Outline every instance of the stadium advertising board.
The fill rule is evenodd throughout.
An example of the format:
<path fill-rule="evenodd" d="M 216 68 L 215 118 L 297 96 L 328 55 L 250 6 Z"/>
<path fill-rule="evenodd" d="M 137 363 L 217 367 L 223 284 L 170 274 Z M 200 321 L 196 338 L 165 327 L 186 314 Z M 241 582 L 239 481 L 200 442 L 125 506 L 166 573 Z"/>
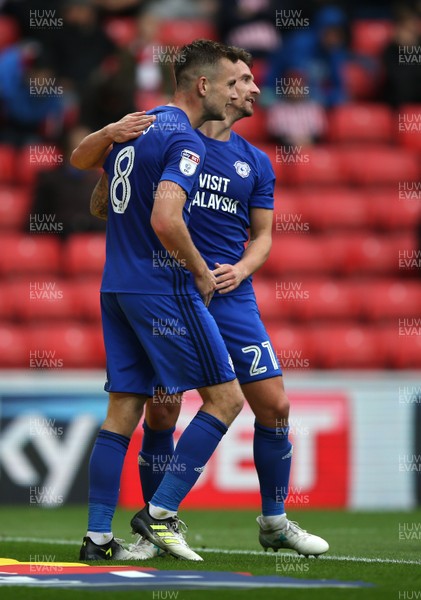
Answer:
<path fill-rule="evenodd" d="M 342 507 L 347 505 L 349 494 L 350 467 L 349 462 L 349 444 L 350 424 L 348 410 L 349 405 L 346 395 L 339 393 L 320 394 L 300 392 L 289 394 L 293 408 L 290 423 L 290 429 L 294 455 L 288 504 L 297 508 L 329 506 Z M 254 416 L 247 405 L 234 422 L 184 504 L 191 507 L 207 506 L 212 508 L 235 507 L 241 506 L 251 508 L 258 507 L 260 502 L 258 481 L 253 462 L 253 440 Z M 123 475 L 119 499 L 123 505 L 133 508 L 139 504 L 140 488 L 137 484 L 137 457 L 141 442 L 142 429 L 138 428 L 131 444 Z M 202 404 L 194 392 L 187 395 L 180 419 L 179 435 Z M 281 498 L 282 490 L 277 490 L 276 494 Z"/>
<path fill-rule="evenodd" d="M 417 391 L 417 376 L 409 374 L 392 377 L 386 374 L 331 374 L 312 373 L 289 375 L 286 387 L 291 401 L 291 438 L 295 449 L 288 505 L 290 509 L 323 507 L 370 508 L 410 508 L 417 503 L 417 484 L 421 460 L 416 459 L 420 436 L 416 429 L 421 395 Z M 86 502 L 88 461 L 93 442 L 106 410 L 107 396 L 102 390 L 102 375 L 84 373 L 44 375 L 37 377 L 14 373 L 4 375 L 0 384 L 1 411 L 0 463 L 1 503 L 53 506 Z M 254 418 L 247 406 L 236 420 L 215 453 L 184 506 L 210 508 L 238 506 L 259 509 L 258 479 L 253 465 L 252 444 Z M 137 470 L 137 454 L 141 441 L 142 430 L 140 426 L 132 439 L 121 482 L 120 505 L 133 508 L 143 505 Z M 201 404 L 196 391 L 185 395 L 178 431 L 182 431 Z"/>

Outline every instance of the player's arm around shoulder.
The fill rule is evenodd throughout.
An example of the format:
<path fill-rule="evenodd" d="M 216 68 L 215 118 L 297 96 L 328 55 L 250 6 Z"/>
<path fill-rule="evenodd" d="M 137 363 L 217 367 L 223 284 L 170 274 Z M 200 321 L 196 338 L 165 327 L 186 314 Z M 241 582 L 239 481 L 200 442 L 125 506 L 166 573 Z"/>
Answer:
<path fill-rule="evenodd" d="M 123 143 L 136 138 L 146 129 L 152 124 L 156 117 L 153 115 L 148 115 L 143 112 L 137 112 L 128 114 L 118 121 L 107 125 L 103 128 L 86 136 L 73 151 L 70 160 L 71 165 L 82 170 L 98 168 L 102 167 L 106 158 L 111 150 L 113 142 Z"/>
<path fill-rule="evenodd" d="M 146 115 L 144 111 L 135 113 L 130 113 L 117 122 L 109 124 L 103 128 L 85 137 L 73 152 L 70 161 L 73 166 L 82 170 L 103 167 L 105 161 L 112 148 L 113 142 L 125 142 L 137 137 L 152 124 L 155 119 L 155 115 Z M 90 211 L 92 215 L 104 220 L 108 219 L 108 176 L 104 172 L 96 185 L 92 193 L 90 201 Z"/>

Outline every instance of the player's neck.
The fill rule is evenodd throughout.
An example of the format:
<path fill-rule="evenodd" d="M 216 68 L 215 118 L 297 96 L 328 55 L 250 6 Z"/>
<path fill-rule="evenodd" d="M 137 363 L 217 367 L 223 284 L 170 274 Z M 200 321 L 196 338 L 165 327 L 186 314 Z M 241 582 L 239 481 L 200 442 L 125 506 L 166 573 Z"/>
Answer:
<path fill-rule="evenodd" d="M 198 104 L 191 98 L 182 94 L 177 93 L 167 105 L 176 107 L 184 111 L 189 119 L 191 126 L 195 129 L 199 127 L 203 124 L 204 119 L 203 114 L 203 110 L 202 106 Z"/>
<path fill-rule="evenodd" d="M 231 124 L 227 118 L 223 121 L 207 121 L 200 126 L 200 131 L 206 136 L 213 139 L 220 141 L 229 141 L 231 133 Z"/>

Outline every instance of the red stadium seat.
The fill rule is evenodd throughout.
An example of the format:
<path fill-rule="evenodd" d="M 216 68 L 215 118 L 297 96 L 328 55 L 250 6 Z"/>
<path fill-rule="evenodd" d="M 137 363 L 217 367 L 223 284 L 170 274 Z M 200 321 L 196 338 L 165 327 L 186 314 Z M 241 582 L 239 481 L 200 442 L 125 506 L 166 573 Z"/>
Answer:
<path fill-rule="evenodd" d="M 4 186 L 0 186 L 0 229 L 9 230 L 22 230 L 25 224 L 29 224 L 29 215 L 32 199 L 30 192 L 26 187 Z"/>
<path fill-rule="evenodd" d="M 308 302 L 308 293 L 302 281 L 294 276 L 291 277 L 288 276 L 280 278 L 274 278 L 268 281 L 268 289 L 267 298 L 261 293 L 258 285 L 256 286 L 255 278 L 253 278 L 253 283 L 256 294 L 258 305 L 264 321 L 274 320 L 278 321 L 295 319 L 299 311 L 298 305 Z"/>
<path fill-rule="evenodd" d="M 341 229 L 364 228 L 369 223 L 367 202 L 364 194 L 361 190 L 357 190 L 344 187 L 324 187 L 316 189 L 305 190 L 300 194 L 301 199 L 298 205 L 298 212 L 303 215 L 303 219 L 309 221 L 310 231 L 317 229 L 329 230 L 341 228 Z"/>
<path fill-rule="evenodd" d="M 413 369 L 421 369 L 421 329 L 419 324 L 420 320 L 419 318 L 412 320 L 408 318 L 408 325 L 405 326 L 407 331 L 413 329 L 416 333 L 409 335 L 400 336 L 396 345 L 395 364 L 396 368 Z M 411 324 L 412 322 L 416 324 L 413 327 Z"/>
<path fill-rule="evenodd" d="M 39 172 L 56 168 L 62 164 L 64 159 L 63 154 L 56 144 L 32 144 L 22 148 L 19 154 L 19 159 L 17 169 L 17 182 L 29 186 L 33 185 Z"/>
<path fill-rule="evenodd" d="M 323 246 L 320 242 L 319 236 L 298 236 L 293 234 L 289 235 L 274 236 L 272 247 L 269 257 L 262 268 L 263 272 L 278 276 L 283 276 L 288 273 L 317 273 L 326 272 L 331 269 L 331 265 L 327 259 Z"/>
<path fill-rule="evenodd" d="M 316 147 L 301 147 L 295 156 L 290 156 L 287 163 L 284 156 L 281 168 L 283 173 L 282 180 L 290 184 L 302 185 L 338 184 L 346 181 L 346 175 L 343 168 L 342 158 L 338 150 L 332 147 L 322 146 Z"/>
<path fill-rule="evenodd" d="M 0 183 L 14 183 L 16 175 L 17 165 L 17 153 L 14 147 L 4 144 L 0 145 Z"/>
<path fill-rule="evenodd" d="M 378 235 L 358 233 L 353 235 L 340 235 L 332 236 L 326 240 L 326 251 L 336 255 L 343 273 L 375 273 L 379 274 L 398 273 L 400 269 L 399 264 L 399 257 L 410 257 L 412 252 L 416 252 L 416 245 L 415 236 L 407 235 L 398 235 L 391 237 L 387 235 L 380 236 Z"/>
<path fill-rule="evenodd" d="M 30 345 L 28 341 L 26 328 L 8 324 L 6 323 L 0 323 L 0 368 L 4 369 L 11 368 L 22 368 L 27 369 L 29 365 L 29 359 Z"/>
<path fill-rule="evenodd" d="M 5 276 L 24 274 L 58 273 L 61 265 L 61 247 L 59 239 L 54 235 L 34 235 L 13 234 L 9 233 L 3 235 L 1 240 L 0 267 L 0 274 Z"/>
<path fill-rule="evenodd" d="M 252 118 L 241 119 L 241 120 L 234 124 L 233 130 L 239 135 L 244 136 L 251 144 L 258 144 L 261 142 L 267 142 L 269 138 L 266 123 L 266 115 L 264 111 L 256 105 L 254 109 L 254 114 Z"/>
<path fill-rule="evenodd" d="M 402 105 L 395 117 L 397 124 L 398 131 L 397 138 L 398 142 L 407 148 L 420 152 L 421 150 L 421 104 L 415 105 Z"/>
<path fill-rule="evenodd" d="M 13 291 L 13 283 L 6 281 L 0 281 L 0 324 L 4 321 L 12 321 L 15 317 L 16 312 L 15 303 L 15 297 Z"/>
<path fill-rule="evenodd" d="M 329 137 L 332 142 L 388 142 L 392 139 L 394 127 L 394 115 L 389 107 L 382 104 L 371 104 L 362 103 L 358 104 L 348 104 L 337 107 L 331 112 L 329 122 Z"/>
<path fill-rule="evenodd" d="M 101 234 L 73 234 L 66 242 L 64 254 L 65 260 L 65 270 L 68 274 L 78 276 L 86 274 L 87 275 L 95 274 L 99 276 L 102 272 L 105 260 L 105 235 Z"/>
<path fill-rule="evenodd" d="M 380 274 L 406 272 L 411 270 L 411 259 L 416 258 L 417 247 L 414 235 L 408 234 L 390 236 L 359 232 L 354 234 L 346 233 L 338 233 L 334 235 L 314 235 L 309 236 L 287 235 L 279 236 L 275 234 L 271 252 L 267 261 L 262 267 L 263 272 L 279 277 L 300 275 L 300 281 L 303 274 L 310 275 L 319 275 L 327 273 L 349 274 L 354 273 L 375 273 Z"/>
<path fill-rule="evenodd" d="M 352 323 L 340 325 L 331 325 L 314 328 L 311 333 L 313 344 L 317 345 L 319 355 L 320 367 L 332 369 L 371 369 L 384 367 L 388 362 L 388 349 L 380 346 L 376 328 L 359 326 Z"/>
<path fill-rule="evenodd" d="M 332 321 L 340 319 L 345 320 L 352 318 L 359 319 L 361 312 L 361 299 L 360 292 L 356 287 L 354 283 L 349 281 L 326 279 L 318 280 L 306 280 L 302 282 L 302 288 L 307 292 L 308 302 L 297 302 L 297 318 L 315 321 L 323 319 L 327 321 Z"/>
<path fill-rule="evenodd" d="M 174 20 L 163 20 L 160 24 L 159 32 L 160 44 L 168 46 L 176 46 L 180 47 L 193 40 L 201 38 L 206 39 L 217 39 L 217 34 L 215 26 L 209 21 L 202 19 L 195 19 L 187 20 L 178 19 Z"/>
<path fill-rule="evenodd" d="M 302 224 L 301 228 L 302 232 L 308 231 L 312 233 L 316 230 L 349 229 L 358 229 L 367 227 L 371 225 L 371 214 L 369 214 L 368 197 L 369 193 L 363 188 L 358 189 L 341 186 L 317 186 L 298 188 L 284 188 L 280 187 L 275 188 L 274 231 L 280 233 L 287 233 L 295 230 L 291 223 L 297 220 Z M 298 224 L 295 229 L 299 230 Z"/>
<path fill-rule="evenodd" d="M 379 56 L 392 37 L 393 25 L 391 21 L 385 20 L 357 20 L 352 23 L 352 49 L 357 53 L 373 56 Z"/>
<path fill-rule="evenodd" d="M 33 367 L 42 366 L 42 359 L 51 360 L 51 365 L 57 368 L 105 368 L 105 354 L 100 327 L 89 325 L 81 325 L 77 322 L 64 324 L 56 325 L 50 324 L 46 326 L 29 328 L 28 335 L 32 356 L 34 360 Z"/>
<path fill-rule="evenodd" d="M 397 369 L 421 369 L 421 322 L 419 317 L 408 317 L 386 326 L 380 330 L 379 341 L 379 346 L 390 348 L 390 366 Z"/>
<path fill-rule="evenodd" d="M 279 213 L 283 212 L 288 214 L 293 212 L 297 212 L 297 206 L 299 205 L 301 197 L 301 191 L 293 187 L 289 188 L 281 186 L 275 186 L 274 195 L 274 216 Z M 275 217 L 274 219 L 274 225 L 276 222 Z"/>
<path fill-rule="evenodd" d="M 281 187 L 275 187 L 274 200 L 274 204 L 273 227 L 274 233 L 285 234 L 292 231 L 301 229 L 303 233 L 309 231 L 309 225 L 314 209 L 311 203 L 306 201 L 305 197 L 305 191 L 294 188 L 285 188 Z"/>
<path fill-rule="evenodd" d="M 20 29 L 18 24 L 16 20 L 12 17 L 5 15 L 0 15 L 0 52 L 9 46 L 13 44 L 19 39 L 20 35 Z"/>
<path fill-rule="evenodd" d="M 116 46 L 123 48 L 127 48 L 135 41 L 138 34 L 138 25 L 135 19 L 128 17 L 112 17 L 107 20 L 104 26 L 105 32 L 110 38 Z"/>
<path fill-rule="evenodd" d="M 382 185 L 397 184 L 401 181 L 408 180 L 418 180 L 419 176 L 419 162 L 416 153 L 408 151 L 398 151 L 394 148 L 383 146 L 368 147 L 362 146 L 357 149 L 343 149 L 343 163 L 347 173 L 347 177 L 350 182 L 357 184 L 380 184 Z"/>
<path fill-rule="evenodd" d="M 368 319 L 373 320 L 397 319 L 408 317 L 416 317 L 420 315 L 421 299 L 421 282 L 415 281 L 385 280 L 377 282 L 370 282 L 360 286 L 362 309 L 363 313 Z"/>
<path fill-rule="evenodd" d="M 380 77 L 377 71 L 373 72 L 369 70 L 362 65 L 353 61 L 346 63 L 343 70 L 346 90 L 349 97 L 354 100 L 366 100 L 374 98 L 377 92 Z"/>
<path fill-rule="evenodd" d="M 379 228 L 392 231 L 407 230 L 413 230 L 415 224 L 420 220 L 421 214 L 421 181 L 412 181 L 404 180 L 398 183 L 398 189 L 394 186 L 389 188 L 369 190 L 365 191 L 367 211 L 370 224 L 373 228 Z"/>
<path fill-rule="evenodd" d="M 269 279 L 262 277 L 259 273 L 253 276 L 253 286 L 257 301 L 257 302 L 263 321 L 278 320 L 288 318 L 289 315 L 285 309 L 284 304 L 278 301 L 276 290 L 276 279 Z"/>
<path fill-rule="evenodd" d="M 37 322 L 55 320 L 59 319 L 63 320 L 74 319 L 76 316 L 73 284 L 68 281 L 57 278 L 46 278 L 42 280 L 38 279 L 32 279 L 29 281 L 19 281 L 11 284 L 11 292 L 14 298 L 16 317 L 20 320 Z"/>
<path fill-rule="evenodd" d="M 74 305 L 78 318 L 90 321 L 100 321 L 101 317 L 100 302 L 100 291 L 101 279 L 95 277 L 84 280 L 73 281 Z"/>
<path fill-rule="evenodd" d="M 286 325 L 280 325 L 273 323 L 269 323 L 267 327 L 270 338 L 277 357 L 284 371 L 308 369 L 317 367 L 317 360 L 316 349 L 311 338 L 306 329 L 299 327 L 294 327 Z"/>

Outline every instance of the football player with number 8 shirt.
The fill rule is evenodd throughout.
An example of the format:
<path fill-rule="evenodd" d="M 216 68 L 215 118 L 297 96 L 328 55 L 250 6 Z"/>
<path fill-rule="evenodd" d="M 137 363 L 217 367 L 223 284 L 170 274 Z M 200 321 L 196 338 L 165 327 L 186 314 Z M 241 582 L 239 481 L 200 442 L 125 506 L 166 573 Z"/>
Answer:
<path fill-rule="evenodd" d="M 159 386 L 179 394 L 188 389 L 198 388 L 204 404 L 181 436 L 177 461 L 183 468 L 165 474 L 145 507 L 131 521 L 132 529 L 171 555 L 190 560 L 203 560 L 187 544 L 181 530 L 177 512 L 181 502 L 195 483 L 214 450 L 243 405 L 244 398 L 230 361 L 228 352 L 214 320 L 206 308 L 216 288 L 216 279 L 193 244 L 186 225 L 186 199 L 196 184 L 200 164 L 204 161 L 205 147 L 194 130 L 208 119 L 225 119 L 228 104 L 236 98 L 235 64 L 238 60 L 236 53 L 219 43 L 207 40 L 198 40 L 180 49 L 175 65 L 176 89 L 172 104 L 155 108 L 151 125 L 137 139 L 114 145 L 104 164 L 105 171 L 100 181 L 110 198 L 106 237 L 106 258 L 101 287 L 101 312 L 107 363 L 107 380 L 105 388 L 109 393 L 107 416 L 97 437 L 90 459 L 88 526 L 80 552 L 80 561 L 141 559 L 137 550 L 127 551 L 112 535 L 112 521 L 118 498 L 121 472 L 130 439 L 142 415 L 144 404 Z M 156 336 L 158 325 L 175 322 L 183 334 Z"/>
<path fill-rule="evenodd" d="M 264 548 L 284 548 L 296 550 L 299 554 L 316 556 L 328 551 L 328 543 L 320 537 L 308 533 L 287 519 L 284 503 L 288 494 L 292 449 L 288 436 L 289 402 L 284 389 L 281 369 L 266 330 L 261 320 L 252 286 L 251 276 L 265 261 L 270 251 L 273 210 L 274 173 L 267 155 L 230 129 L 238 119 L 253 116 L 253 107 L 259 92 L 250 69 L 252 62 L 250 54 L 237 48 L 238 55 L 236 88 L 239 96 L 227 109 L 227 118 L 222 122 L 210 121 L 201 126 L 198 133 L 206 148 L 206 159 L 199 177 L 199 187 L 190 200 L 189 230 L 196 246 L 217 278 L 216 291 L 208 307 L 216 322 L 228 349 L 244 394 L 255 415 L 254 448 L 254 460 L 259 480 L 262 503 L 262 515 L 257 518 L 260 527 L 259 540 Z M 144 499 L 148 501 L 162 477 L 162 472 L 155 464 L 173 452 L 173 434 L 180 407 L 180 401 L 176 403 L 160 402 L 147 402 L 142 448 L 139 455 L 139 469 Z M 158 548 L 141 539 L 136 544 L 143 550 L 145 558 L 160 553 Z M 105 144 L 93 133 L 97 149 L 105 150 Z M 106 199 L 102 198 L 98 205 L 103 207 Z M 250 242 L 245 250 L 243 245 L 250 237 Z"/>

